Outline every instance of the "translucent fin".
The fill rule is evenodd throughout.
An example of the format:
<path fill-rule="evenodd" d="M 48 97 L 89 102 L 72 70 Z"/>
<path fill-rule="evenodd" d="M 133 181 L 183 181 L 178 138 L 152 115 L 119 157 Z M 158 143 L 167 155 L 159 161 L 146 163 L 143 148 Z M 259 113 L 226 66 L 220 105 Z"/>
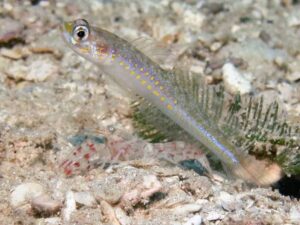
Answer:
<path fill-rule="evenodd" d="M 181 53 L 186 50 L 188 46 L 171 45 L 167 45 L 161 42 L 158 42 L 149 37 L 140 37 L 130 42 L 132 43 L 131 44 L 150 58 L 156 63 L 162 66 L 162 67 L 171 69 L 174 67 L 175 63 Z"/>
<path fill-rule="evenodd" d="M 230 168 L 233 173 L 237 176 L 250 183 L 253 183 L 260 186 L 268 186 L 278 181 L 283 175 L 281 167 L 276 163 L 271 162 L 267 160 L 258 160 L 253 156 L 248 155 L 243 159 L 241 160 L 240 165 L 237 166 L 233 168 Z"/>

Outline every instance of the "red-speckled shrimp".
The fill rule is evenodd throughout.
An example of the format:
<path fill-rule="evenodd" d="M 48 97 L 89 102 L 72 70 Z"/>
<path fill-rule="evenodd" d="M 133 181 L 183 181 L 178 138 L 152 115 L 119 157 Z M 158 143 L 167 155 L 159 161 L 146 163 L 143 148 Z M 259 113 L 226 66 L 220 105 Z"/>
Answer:
<path fill-rule="evenodd" d="M 83 173 L 95 167 L 103 167 L 108 163 L 121 161 L 134 160 L 144 158 L 163 159 L 175 164 L 183 160 L 196 159 L 201 162 L 206 169 L 210 171 L 209 165 L 205 155 L 201 150 L 195 146 L 178 141 L 152 144 L 133 136 L 127 135 L 123 135 L 120 133 L 111 133 L 107 131 L 99 133 L 97 135 L 77 135 L 73 136 L 71 141 L 74 146 L 74 149 L 60 165 L 60 167 L 66 176 L 70 176 Z"/>

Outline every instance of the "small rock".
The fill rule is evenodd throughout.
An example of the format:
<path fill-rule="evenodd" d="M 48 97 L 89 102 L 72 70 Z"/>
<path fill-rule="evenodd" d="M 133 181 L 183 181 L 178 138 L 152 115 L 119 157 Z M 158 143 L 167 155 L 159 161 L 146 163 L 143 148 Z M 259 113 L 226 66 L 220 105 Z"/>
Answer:
<path fill-rule="evenodd" d="M 285 62 L 283 58 L 279 56 L 278 56 L 276 57 L 275 57 L 274 61 L 275 65 L 276 65 L 281 68 L 283 68 L 285 64 Z"/>
<path fill-rule="evenodd" d="M 57 59 L 61 59 L 62 57 L 62 53 L 57 49 L 56 49 L 49 47 L 31 47 L 30 50 L 32 53 L 39 54 L 53 54 Z"/>
<path fill-rule="evenodd" d="M 56 74 L 58 71 L 58 67 L 53 63 L 49 60 L 38 60 L 29 65 L 29 69 L 28 73 L 26 77 L 27 79 L 25 80 L 31 80 L 35 81 L 40 82 L 45 80 L 52 75 Z"/>
<path fill-rule="evenodd" d="M 129 209 L 133 206 L 134 206 L 140 202 L 144 204 L 148 202 L 150 197 L 154 194 L 161 190 L 162 186 L 161 184 L 158 180 L 156 176 L 152 175 L 148 175 L 143 177 L 143 183 L 138 185 L 133 189 L 131 189 L 128 191 L 123 195 L 121 200 L 121 204 L 125 209 Z"/>
<path fill-rule="evenodd" d="M 296 15 L 290 15 L 290 17 L 288 19 L 288 25 L 291 27 L 296 27 L 300 25 L 300 17 Z"/>
<path fill-rule="evenodd" d="M 287 78 L 288 80 L 293 82 L 299 80 L 300 78 L 300 65 L 299 60 L 295 60 L 289 63 L 288 64 L 288 69 L 289 73 L 287 74 Z"/>
<path fill-rule="evenodd" d="M 200 215 L 196 215 L 194 216 L 187 221 L 184 225 L 200 225 L 202 222 L 202 217 Z"/>
<path fill-rule="evenodd" d="M 260 74 L 265 76 L 268 74 L 273 74 L 273 63 L 276 57 L 280 57 L 283 61 L 287 61 L 289 57 L 285 49 L 273 48 L 260 39 L 259 38 L 253 39 L 247 38 L 241 42 L 230 42 L 223 46 L 219 51 L 218 57 L 228 58 L 232 56 L 243 59 L 247 66 L 247 70 L 254 74 Z M 259 80 L 263 77 L 257 76 L 257 79 Z"/>
<path fill-rule="evenodd" d="M 14 66 L 9 67 L 6 72 L 11 77 L 17 80 L 25 80 L 39 82 L 45 81 L 46 79 L 55 74 L 57 74 L 58 70 L 58 66 L 54 64 L 51 60 L 45 59 L 40 59 L 29 63 L 29 65 L 23 65 L 18 62 L 15 63 Z"/>
<path fill-rule="evenodd" d="M 230 63 L 226 63 L 223 67 L 222 69 L 223 71 L 223 76 L 225 87 L 230 93 L 235 94 L 239 93 L 243 95 L 244 94 L 251 92 L 252 88 L 251 83 L 248 79 L 246 79 L 245 75 L 239 72 L 234 65 Z"/>
<path fill-rule="evenodd" d="M 114 207 L 114 209 L 115 215 L 118 220 L 121 223 L 119 224 L 130 225 L 131 223 L 131 218 L 122 208 L 118 207 Z"/>
<path fill-rule="evenodd" d="M 193 65 L 190 67 L 190 71 L 193 73 L 199 74 L 203 73 L 204 69 L 204 67 L 200 65 Z"/>
<path fill-rule="evenodd" d="M 184 21 L 187 25 L 191 25 L 196 28 L 201 28 L 205 20 L 205 16 L 202 14 L 196 11 L 188 10 L 186 10 L 183 15 Z"/>
<path fill-rule="evenodd" d="M 103 182 L 104 181 L 99 182 L 95 182 L 93 186 L 93 193 L 97 201 L 101 201 L 104 200 L 110 204 L 117 204 L 122 197 L 124 193 L 126 190 L 118 185 L 118 179 L 116 178 L 112 178 L 112 177 L 107 179 Z"/>
<path fill-rule="evenodd" d="M 208 9 L 209 12 L 213 14 L 217 14 L 223 11 L 224 9 L 224 3 L 219 3 L 215 2 L 211 3 L 207 2 L 208 3 L 205 3 L 203 7 Z"/>
<path fill-rule="evenodd" d="M 41 1 L 40 4 L 40 6 L 45 7 L 46 7 L 50 6 L 50 2 L 48 1 Z"/>
<path fill-rule="evenodd" d="M 295 81 L 300 80 L 300 71 L 296 71 L 291 73 L 290 72 L 287 76 L 287 79 L 290 81 L 294 82 Z"/>
<path fill-rule="evenodd" d="M 293 0 L 281 0 L 280 3 L 285 7 L 291 7 L 293 3 Z"/>
<path fill-rule="evenodd" d="M 101 211 L 106 220 L 107 224 L 116 225 L 120 225 L 120 224 L 117 218 L 116 217 L 114 210 L 114 209 L 110 204 L 105 201 L 101 201 L 100 204 Z"/>
<path fill-rule="evenodd" d="M 76 203 L 74 195 L 74 192 L 70 191 L 69 190 L 66 194 L 66 196 L 65 205 L 66 205 L 63 211 L 63 217 L 65 221 L 69 221 L 71 217 L 71 215 L 76 209 Z"/>
<path fill-rule="evenodd" d="M 277 88 L 279 91 L 283 100 L 286 101 L 288 101 L 292 99 L 293 95 L 293 87 L 289 84 L 285 82 L 282 82 L 277 84 Z"/>
<path fill-rule="evenodd" d="M 8 2 L 4 2 L 3 5 L 3 9 L 4 9 L 8 11 L 12 11 L 14 9 L 13 5 L 12 5 L 9 3 Z"/>
<path fill-rule="evenodd" d="M 224 66 L 225 60 L 223 59 L 213 59 L 208 63 L 208 67 L 212 69 L 212 70 L 216 70 L 217 69 L 222 68 L 223 64 Z"/>
<path fill-rule="evenodd" d="M 152 195 L 160 190 L 161 190 L 162 186 L 160 182 L 157 178 L 156 176 L 152 175 L 148 175 L 143 177 L 143 186 L 146 190 L 142 193 L 142 197 L 144 198 L 148 198 Z"/>
<path fill-rule="evenodd" d="M 210 221 L 214 221 L 223 219 L 225 216 L 226 215 L 219 213 L 221 212 L 217 212 L 211 211 L 206 218 L 206 220 Z"/>
<path fill-rule="evenodd" d="M 292 223 L 298 223 L 300 220 L 300 208 L 297 209 L 294 205 L 290 210 L 290 219 Z"/>
<path fill-rule="evenodd" d="M 226 192 L 222 191 L 221 193 L 220 191 L 219 201 L 220 199 L 220 204 L 222 205 L 223 209 L 225 209 L 227 211 L 233 211 L 237 209 L 239 206 L 240 208 L 240 204 L 238 204 L 235 198 L 231 195 Z"/>
<path fill-rule="evenodd" d="M 219 50 L 223 45 L 221 42 L 215 42 L 210 46 L 210 50 L 213 52 L 215 52 Z"/>
<path fill-rule="evenodd" d="M 62 206 L 60 202 L 56 200 L 51 199 L 48 195 L 43 194 L 32 199 L 31 204 L 32 207 L 34 211 L 40 214 L 45 215 L 52 215 L 56 213 L 60 210 Z"/>
<path fill-rule="evenodd" d="M 201 28 L 205 20 L 205 16 L 196 9 L 187 6 L 183 7 L 183 5 L 178 2 L 174 2 L 171 6 L 174 12 L 179 15 L 182 16 L 184 24 L 187 24 L 185 25 L 190 26 L 191 29 L 197 29 Z"/>
<path fill-rule="evenodd" d="M 5 57 L 16 60 L 19 59 L 23 58 L 21 57 L 23 56 L 21 51 L 19 50 L 21 49 L 11 49 L 3 48 L 0 50 L 0 54 Z"/>
<path fill-rule="evenodd" d="M 56 225 L 63 224 L 61 218 L 59 217 L 51 217 L 49 218 L 45 218 L 45 220 L 44 220 L 46 225 Z"/>
<path fill-rule="evenodd" d="M 77 192 L 74 194 L 75 200 L 76 202 L 82 205 L 89 206 L 94 206 L 96 203 L 96 199 L 92 196 L 93 195 L 87 192 Z"/>
<path fill-rule="evenodd" d="M 24 28 L 23 24 L 22 24 L 19 22 L 6 17 L 7 18 L 0 19 L 0 28 L 1 26 L 0 33 L 0 45 L 3 44 L 8 44 L 10 41 L 23 38 L 22 37 L 22 32 Z"/>
<path fill-rule="evenodd" d="M 269 43 L 271 39 L 271 36 L 264 30 L 260 32 L 259 37 L 260 39 L 266 43 Z"/>
<path fill-rule="evenodd" d="M 208 196 L 212 194 L 212 186 L 211 182 L 207 177 L 203 176 L 190 176 L 189 179 L 184 180 L 186 181 L 182 181 L 181 188 L 183 190 L 188 193 L 192 193 L 194 197 L 195 196 L 200 199 L 204 199 L 209 197 Z"/>
<path fill-rule="evenodd" d="M 30 202 L 32 199 L 45 193 L 43 186 L 37 183 L 23 183 L 14 188 L 11 194 L 10 198 L 10 202 L 13 208 L 14 207 L 18 207 Z"/>
<path fill-rule="evenodd" d="M 235 57 L 229 57 L 228 61 L 229 60 L 235 67 L 241 68 L 245 68 L 247 67 L 247 63 L 241 58 Z"/>
<path fill-rule="evenodd" d="M 178 215 L 182 215 L 186 214 L 193 213 L 197 212 L 202 208 L 201 205 L 197 204 L 184 204 L 186 205 L 181 205 L 175 208 L 174 207 L 173 213 Z"/>

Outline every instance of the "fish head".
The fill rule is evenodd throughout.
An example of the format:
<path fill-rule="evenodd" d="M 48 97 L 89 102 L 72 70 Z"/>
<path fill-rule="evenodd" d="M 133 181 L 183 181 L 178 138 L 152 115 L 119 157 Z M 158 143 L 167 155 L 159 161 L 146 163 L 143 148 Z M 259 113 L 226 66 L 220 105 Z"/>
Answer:
<path fill-rule="evenodd" d="M 109 46 L 107 42 L 103 36 L 100 31 L 98 31 L 94 28 L 89 25 L 88 21 L 82 19 L 78 19 L 71 22 L 64 22 L 61 28 L 63 38 L 70 48 L 83 57 L 96 62 L 97 64 L 105 62 L 108 57 L 111 53 Z"/>
<path fill-rule="evenodd" d="M 79 19 L 71 22 L 65 22 L 62 26 L 62 30 L 63 38 L 66 42 L 72 49 L 80 54 L 89 54 L 90 50 L 91 40 L 90 33 L 90 29 L 89 25 L 87 21 L 83 19 Z"/>

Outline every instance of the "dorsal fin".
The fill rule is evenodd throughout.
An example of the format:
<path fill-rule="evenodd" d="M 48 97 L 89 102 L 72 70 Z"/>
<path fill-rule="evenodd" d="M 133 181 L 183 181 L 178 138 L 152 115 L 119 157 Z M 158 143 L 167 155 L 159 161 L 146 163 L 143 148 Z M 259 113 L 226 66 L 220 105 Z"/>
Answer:
<path fill-rule="evenodd" d="M 174 44 L 169 45 L 165 44 L 166 43 L 156 41 L 150 37 L 147 37 L 143 36 L 145 37 L 140 37 L 133 40 L 130 43 L 150 58 L 155 62 L 164 68 L 172 69 L 174 67 L 175 63 L 179 56 L 184 51 L 185 51 L 188 46 L 188 45 L 182 46 L 184 45 L 172 45 Z"/>

